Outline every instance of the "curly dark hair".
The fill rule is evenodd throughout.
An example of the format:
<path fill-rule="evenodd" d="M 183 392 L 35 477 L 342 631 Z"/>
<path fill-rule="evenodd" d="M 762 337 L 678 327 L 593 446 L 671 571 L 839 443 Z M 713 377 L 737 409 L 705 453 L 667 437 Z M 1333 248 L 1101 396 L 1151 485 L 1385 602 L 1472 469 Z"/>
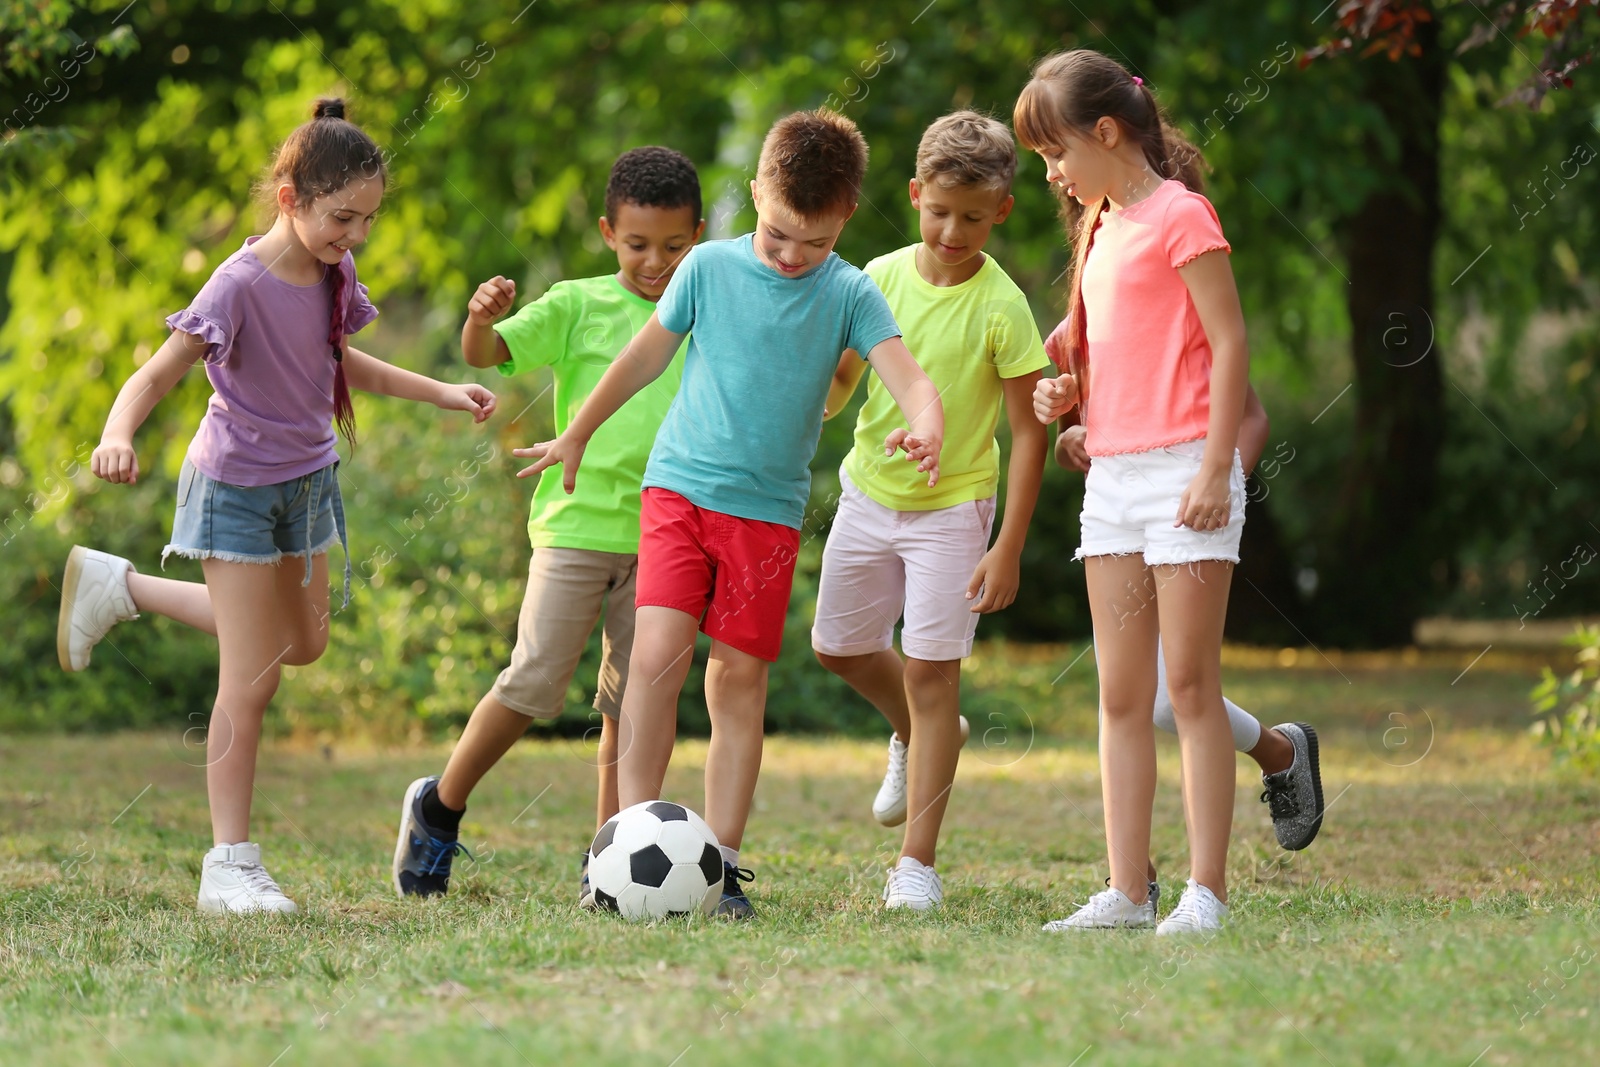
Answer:
<path fill-rule="evenodd" d="M 854 122 L 842 115 L 827 109 L 791 113 L 778 121 L 765 136 L 756 177 L 762 188 L 776 196 L 794 215 L 811 222 L 829 214 L 849 212 L 857 203 L 868 160 L 868 145 Z"/>
<path fill-rule="evenodd" d="M 681 153 L 661 146 L 646 146 L 629 150 L 618 157 L 612 167 L 605 193 L 605 211 L 607 218 L 615 222 L 618 209 L 624 203 L 663 208 L 690 207 L 696 223 L 702 218 L 703 204 L 698 174 L 692 162 Z"/>

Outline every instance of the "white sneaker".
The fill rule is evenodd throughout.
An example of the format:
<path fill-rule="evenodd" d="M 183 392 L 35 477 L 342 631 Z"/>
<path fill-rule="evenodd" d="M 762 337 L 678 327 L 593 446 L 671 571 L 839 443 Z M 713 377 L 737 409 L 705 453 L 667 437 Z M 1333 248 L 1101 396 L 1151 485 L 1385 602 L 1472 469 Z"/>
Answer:
<path fill-rule="evenodd" d="M 139 618 L 128 588 L 126 575 L 134 568 L 127 559 L 75 545 L 69 554 L 64 573 L 57 639 L 59 662 L 64 670 L 71 672 L 84 670 L 90 663 L 91 650 L 117 622 Z"/>
<path fill-rule="evenodd" d="M 887 770 L 882 784 L 873 804 L 873 816 L 884 826 L 897 826 L 904 822 L 907 814 L 907 745 L 896 735 L 891 735 Z M 963 716 L 959 716 L 959 722 L 962 746 L 966 744 L 970 735 L 969 721 Z"/>
<path fill-rule="evenodd" d="M 883 895 L 885 909 L 908 908 L 917 911 L 925 911 L 942 903 L 942 882 L 935 869 L 911 857 L 902 857 L 895 868 L 891 869 Z"/>
<path fill-rule="evenodd" d="M 293 915 L 298 909 L 294 902 L 287 897 L 260 863 L 261 853 L 259 845 L 247 842 L 231 845 L 217 845 L 207 852 L 203 861 L 198 906 L 201 911 L 216 914 L 280 913 Z"/>
<path fill-rule="evenodd" d="M 1196 933 L 1209 934 L 1222 929 L 1229 910 L 1214 894 L 1210 889 L 1190 879 L 1176 907 L 1156 929 L 1157 935 Z"/>
<path fill-rule="evenodd" d="M 1145 928 L 1154 925 L 1156 912 L 1154 898 L 1137 905 L 1119 889 L 1109 888 L 1093 896 L 1071 916 L 1045 923 L 1042 928 L 1045 932 L 1060 932 L 1082 929 Z"/>

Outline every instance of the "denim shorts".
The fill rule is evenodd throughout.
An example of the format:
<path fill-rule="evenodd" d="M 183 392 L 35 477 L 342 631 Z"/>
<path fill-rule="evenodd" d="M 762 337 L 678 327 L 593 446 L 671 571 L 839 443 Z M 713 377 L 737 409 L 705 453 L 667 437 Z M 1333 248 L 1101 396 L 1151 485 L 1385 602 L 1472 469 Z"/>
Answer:
<path fill-rule="evenodd" d="M 210 559 L 249 564 L 278 564 L 285 556 L 305 558 L 305 573 L 301 586 L 310 586 L 313 556 L 326 552 L 337 539 L 345 553 L 344 605 L 348 607 L 351 575 L 345 522 L 337 476 L 338 462 L 290 481 L 248 488 L 213 480 L 195 468 L 186 457 L 180 472 L 172 538 L 162 553 L 162 565 L 170 554 L 196 560 Z"/>

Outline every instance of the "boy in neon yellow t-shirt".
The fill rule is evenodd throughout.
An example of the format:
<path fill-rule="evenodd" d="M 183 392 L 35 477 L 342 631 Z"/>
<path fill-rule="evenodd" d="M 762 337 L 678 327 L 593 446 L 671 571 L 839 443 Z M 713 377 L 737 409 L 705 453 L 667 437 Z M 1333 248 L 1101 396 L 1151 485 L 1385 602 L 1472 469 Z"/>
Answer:
<path fill-rule="evenodd" d="M 512 660 L 477 706 L 441 777 L 427 776 L 413 781 L 404 798 L 393 868 L 394 886 L 401 896 L 446 894 L 462 816 L 470 792 L 536 718 L 555 718 L 564 710 L 566 689 L 604 604 L 603 654 L 594 706 L 602 713 L 598 769 L 597 827 L 617 812 L 617 725 L 633 641 L 640 520 L 640 488 L 651 446 L 679 387 L 683 362 L 681 349 L 664 374 L 630 400 L 589 442 L 581 487 L 565 493 L 559 470 L 539 479 L 527 524 L 532 552 Z M 515 284 L 499 276 L 481 285 L 471 301 L 461 341 L 466 362 L 511 376 L 547 366 L 552 370 L 556 430 L 564 430 L 619 352 L 651 316 L 675 269 L 703 231 L 701 191 L 693 163 L 677 152 L 657 146 L 626 151 L 612 167 L 600 232 L 620 263 L 616 274 L 555 283 L 542 297 L 499 322 L 515 298 Z M 579 903 L 592 907 L 585 852 Z"/>
<path fill-rule="evenodd" d="M 946 422 L 940 481 L 931 489 L 910 465 L 883 458 L 882 439 L 895 422 L 894 401 L 874 377 L 858 419 L 854 446 L 841 467 L 841 502 L 825 548 L 812 642 L 820 661 L 876 706 L 894 728 L 889 771 L 873 813 L 888 826 L 906 820 L 907 804 L 916 814 L 907 824 L 900 860 L 889 876 L 884 905 L 923 910 L 941 903 L 942 885 L 932 863 L 965 729 L 959 710 L 960 663 L 971 652 L 978 615 L 1008 607 L 1019 586 L 1019 557 L 1038 494 L 1048 444 L 1046 430 L 1032 414 L 1032 390 L 1049 362 L 1024 294 L 982 249 L 992 228 L 1008 217 L 1017 158 L 1010 132 L 992 119 L 964 110 L 935 121 L 922 136 L 909 195 L 919 214 L 922 242 L 874 259 L 865 269 L 883 291 L 909 346 L 941 395 Z M 1003 406 L 1013 432 L 1007 498 L 1001 529 L 991 549 L 988 542 L 996 505 L 1000 451 L 993 432 Z M 826 410 L 838 413 L 864 373 L 864 363 L 849 351 L 841 360 Z M 894 621 L 903 615 L 902 658 L 893 648 Z"/>

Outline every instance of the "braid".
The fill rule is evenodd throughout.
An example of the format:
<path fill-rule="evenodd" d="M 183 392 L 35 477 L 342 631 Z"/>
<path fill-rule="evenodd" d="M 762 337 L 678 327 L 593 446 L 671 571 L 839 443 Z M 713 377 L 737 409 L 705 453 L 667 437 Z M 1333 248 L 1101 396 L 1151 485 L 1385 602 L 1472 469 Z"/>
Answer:
<path fill-rule="evenodd" d="M 335 366 L 333 394 L 335 421 L 342 436 L 354 447 L 356 441 L 354 412 L 344 367 L 344 332 L 348 289 L 343 260 L 328 272 L 328 278 L 333 289 L 329 334 L 329 341 Z"/>

